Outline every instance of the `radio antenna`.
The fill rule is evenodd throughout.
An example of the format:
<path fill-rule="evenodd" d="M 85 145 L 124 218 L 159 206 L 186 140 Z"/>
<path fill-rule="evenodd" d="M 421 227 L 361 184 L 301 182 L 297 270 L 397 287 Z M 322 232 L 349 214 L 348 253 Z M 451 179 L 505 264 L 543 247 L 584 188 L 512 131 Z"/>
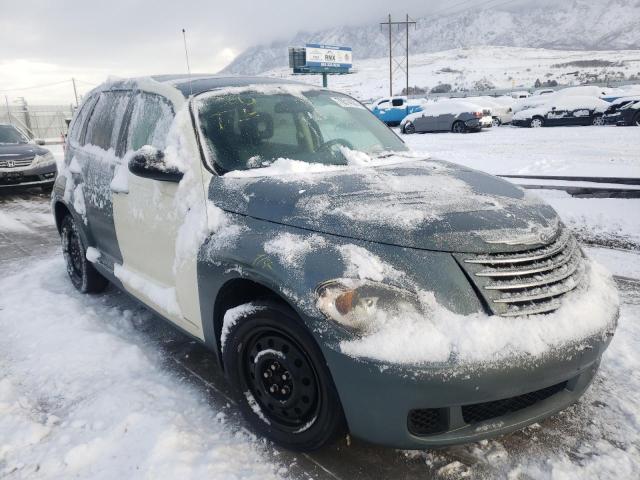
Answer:
<path fill-rule="evenodd" d="M 187 67 L 188 77 L 189 81 L 190 95 L 192 95 L 192 90 L 191 75 L 189 59 L 187 45 L 186 36 L 186 32 L 184 28 L 182 30 L 184 45 L 185 51 L 185 55 Z"/>

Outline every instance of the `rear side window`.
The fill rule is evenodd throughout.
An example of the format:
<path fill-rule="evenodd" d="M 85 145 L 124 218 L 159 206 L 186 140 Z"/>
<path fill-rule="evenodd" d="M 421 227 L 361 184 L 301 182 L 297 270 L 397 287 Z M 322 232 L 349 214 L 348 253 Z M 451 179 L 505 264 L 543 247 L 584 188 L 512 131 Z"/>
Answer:
<path fill-rule="evenodd" d="M 121 125 L 130 97 L 128 92 L 102 92 L 99 97 L 88 124 L 84 143 L 94 145 L 106 150 L 111 148 L 115 149 Z"/>
<path fill-rule="evenodd" d="M 92 109 L 96 101 L 97 97 L 96 94 L 85 101 L 83 103 L 78 111 L 77 111 L 73 121 L 70 127 L 69 135 L 69 139 L 71 143 L 75 144 L 79 144 L 81 135 L 88 116 Z"/>
<path fill-rule="evenodd" d="M 136 150 L 146 145 L 150 145 L 161 150 L 166 147 L 166 138 L 174 116 L 172 108 L 165 99 L 157 95 L 145 93 L 139 93 L 134 98 L 134 104 L 130 122 L 127 141 L 127 150 Z"/>

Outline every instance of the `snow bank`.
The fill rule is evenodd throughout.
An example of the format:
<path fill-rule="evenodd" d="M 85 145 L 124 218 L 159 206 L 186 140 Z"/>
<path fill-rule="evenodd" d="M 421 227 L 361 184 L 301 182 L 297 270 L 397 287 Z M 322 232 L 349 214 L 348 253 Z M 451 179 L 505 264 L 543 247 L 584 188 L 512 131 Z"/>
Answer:
<path fill-rule="evenodd" d="M 614 321 L 619 303 L 616 287 L 610 275 L 596 263 L 590 262 L 587 285 L 572 294 L 565 296 L 561 308 L 550 314 L 511 318 L 485 315 L 480 313 L 468 316 L 457 315 L 438 304 L 432 292 L 418 291 L 421 311 L 414 310 L 408 305 L 394 315 L 377 314 L 367 326 L 369 332 L 360 338 L 341 342 L 340 348 L 343 353 L 356 357 L 364 357 L 397 364 L 418 364 L 454 361 L 463 364 L 491 363 L 501 361 L 524 362 L 579 343 L 591 336 L 599 336 L 615 327 Z"/>
<path fill-rule="evenodd" d="M 219 402 L 166 368 L 166 359 L 159 347 L 145 331 L 157 331 L 159 324 L 147 311 L 135 307 L 118 293 L 99 298 L 78 294 L 69 282 L 62 257 L 57 253 L 54 259 L 45 258 L 25 264 L 19 273 L 0 277 L 0 324 L 3 334 L 0 339 L 0 477 L 49 479 L 88 478 L 99 480 L 150 478 L 159 480 L 185 478 L 274 479 L 287 473 L 287 468 L 280 469 L 262 443 L 228 420 Z"/>

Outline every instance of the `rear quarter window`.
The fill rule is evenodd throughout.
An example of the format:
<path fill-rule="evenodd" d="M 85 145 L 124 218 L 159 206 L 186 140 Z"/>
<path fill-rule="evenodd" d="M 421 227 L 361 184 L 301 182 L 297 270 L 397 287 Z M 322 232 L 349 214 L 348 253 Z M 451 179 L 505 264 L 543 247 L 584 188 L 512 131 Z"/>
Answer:
<path fill-rule="evenodd" d="M 69 142 L 75 146 L 79 144 L 85 123 L 98 97 L 97 95 L 94 95 L 85 100 L 77 111 L 72 122 L 71 123 L 69 133 Z"/>
<path fill-rule="evenodd" d="M 120 129 L 127 107 L 130 97 L 129 92 L 102 92 L 94 108 L 88 123 L 84 144 L 88 144 L 97 146 L 105 150 L 115 149 Z"/>

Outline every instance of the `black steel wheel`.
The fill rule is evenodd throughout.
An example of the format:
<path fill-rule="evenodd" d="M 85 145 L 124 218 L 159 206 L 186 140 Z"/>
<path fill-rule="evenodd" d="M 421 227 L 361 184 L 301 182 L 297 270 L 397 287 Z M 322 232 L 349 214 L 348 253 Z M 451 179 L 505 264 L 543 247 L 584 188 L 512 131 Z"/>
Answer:
<path fill-rule="evenodd" d="M 455 133 L 462 133 L 466 132 L 466 127 L 463 121 L 456 121 L 452 126 L 452 132 Z"/>
<path fill-rule="evenodd" d="M 294 450 L 307 451 L 317 449 L 334 439 L 336 435 L 344 430 L 344 419 L 341 406 L 331 377 L 321 353 L 314 339 L 288 307 L 275 303 L 268 302 L 257 304 L 255 311 L 238 320 L 226 336 L 223 351 L 225 371 L 244 416 L 259 433 L 279 444 Z"/>
<path fill-rule="evenodd" d="M 82 293 L 89 293 L 102 291 L 107 286 L 108 282 L 93 266 L 86 258 L 86 249 L 84 245 L 78 228 L 71 215 L 66 215 L 62 221 L 60 230 L 62 249 L 66 264 L 67 272 L 73 285 Z"/>
<path fill-rule="evenodd" d="M 403 133 L 408 134 L 414 134 L 416 131 L 415 125 L 411 122 L 410 121 L 406 123 L 403 128 Z"/>

